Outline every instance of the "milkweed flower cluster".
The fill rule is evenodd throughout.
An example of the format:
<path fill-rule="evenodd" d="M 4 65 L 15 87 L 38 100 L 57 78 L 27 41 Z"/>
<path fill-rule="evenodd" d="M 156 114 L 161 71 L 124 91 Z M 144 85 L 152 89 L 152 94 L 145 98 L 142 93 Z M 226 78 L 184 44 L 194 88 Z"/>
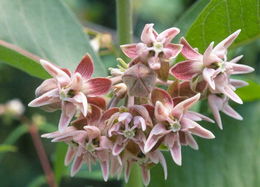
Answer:
<path fill-rule="evenodd" d="M 71 172 L 73 177 L 85 162 L 91 170 L 92 164 L 98 162 L 102 169 L 104 180 L 108 181 L 109 175 L 119 177 L 123 174 L 127 183 L 132 165 L 137 163 L 141 168 L 144 185 L 148 185 L 150 180 L 150 168 L 159 163 L 163 167 L 165 178 L 167 178 L 167 165 L 161 150 L 169 150 L 173 160 L 177 165 L 182 165 L 181 146 L 189 146 L 195 150 L 199 148 L 194 136 L 209 139 L 215 138 L 212 132 L 201 126 L 199 122 L 203 120 L 211 123 L 215 122 L 208 117 L 191 110 L 192 106 L 203 99 L 207 99 L 210 108 L 218 125 L 222 130 L 222 124 L 220 116 L 220 111 L 236 119 L 243 119 L 228 103 L 229 99 L 242 105 L 242 101 L 234 91 L 238 88 L 248 84 L 244 81 L 232 79 L 230 75 L 249 73 L 253 71 L 251 67 L 237 63 L 243 56 L 237 57 L 229 61 L 227 57 L 227 49 L 239 34 L 240 30 L 236 31 L 214 47 L 213 41 L 202 55 L 183 38 L 176 44 L 171 43 L 172 39 L 179 33 L 179 28 L 170 28 L 159 34 L 155 31 L 152 24 L 146 24 L 143 30 L 140 43 L 122 45 L 121 48 L 125 55 L 131 59 L 128 64 L 119 58 L 119 68 L 110 68 L 111 76 L 107 78 L 90 78 L 94 71 L 94 64 L 92 58 L 88 55 L 84 56 L 73 74 L 67 69 L 58 67 L 47 61 L 41 60 L 42 67 L 53 77 L 44 81 L 36 90 L 36 98 L 28 105 L 34 107 L 41 107 L 48 111 L 61 110 L 61 114 L 58 131 L 42 135 L 42 137 L 51 138 L 53 142 L 65 142 L 68 146 L 67 154 L 65 160 L 65 165 L 69 165 L 72 161 Z M 173 61 L 180 53 L 185 57 L 185 61 L 172 65 Z M 110 91 L 112 96 L 108 103 L 106 97 Z"/>

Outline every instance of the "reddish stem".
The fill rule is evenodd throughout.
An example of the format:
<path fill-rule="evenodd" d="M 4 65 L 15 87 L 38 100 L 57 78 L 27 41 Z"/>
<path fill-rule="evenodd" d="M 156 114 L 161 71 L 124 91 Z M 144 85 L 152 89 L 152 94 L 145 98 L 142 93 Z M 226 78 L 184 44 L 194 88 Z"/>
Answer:
<path fill-rule="evenodd" d="M 38 132 L 38 128 L 34 124 L 30 124 L 32 125 L 29 125 L 29 132 L 32 138 L 34 146 L 38 155 L 41 165 L 45 174 L 46 179 L 49 186 L 51 187 L 55 187 L 57 186 L 55 181 L 54 174 L 51 168 L 47 155 L 45 151 Z"/>

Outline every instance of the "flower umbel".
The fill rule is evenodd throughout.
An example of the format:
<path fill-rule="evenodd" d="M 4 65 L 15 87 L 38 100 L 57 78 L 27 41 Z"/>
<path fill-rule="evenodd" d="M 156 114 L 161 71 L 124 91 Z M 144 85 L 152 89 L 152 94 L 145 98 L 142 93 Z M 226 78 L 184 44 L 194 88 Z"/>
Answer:
<path fill-rule="evenodd" d="M 91 165 L 97 162 L 100 164 L 105 182 L 111 176 L 117 175 L 119 177 L 123 174 L 127 183 L 133 163 L 139 165 L 142 171 L 143 183 L 147 186 L 150 181 L 150 168 L 159 163 L 163 167 L 165 179 L 167 178 L 167 165 L 161 150 L 170 151 L 173 161 L 178 165 L 182 165 L 182 146 L 188 146 L 198 151 L 199 147 L 193 135 L 206 139 L 211 139 L 215 138 L 212 132 L 201 126 L 198 122 L 203 121 L 214 123 L 212 119 L 196 111 L 192 111 L 192 107 L 202 100 L 206 98 L 218 126 L 222 129 L 222 122 L 220 116 L 220 111 L 238 120 L 243 118 L 228 104 L 230 99 L 242 105 L 242 101 L 234 90 L 247 85 L 244 81 L 230 78 L 233 75 L 253 72 L 253 68 L 237 63 L 243 56 L 238 56 L 228 61 L 227 54 L 228 48 L 238 36 L 240 30 L 236 31 L 214 47 L 214 42 L 210 44 L 203 54 L 199 53 L 197 49 L 192 48 L 185 38 L 181 38 L 180 44 L 174 44 L 170 41 L 180 32 L 178 28 L 170 28 L 159 34 L 154 29 L 152 24 L 146 24 L 141 35 L 141 42 L 133 44 L 126 44 L 121 46 L 122 51 L 131 59 L 128 63 L 118 58 L 118 68 L 110 68 L 112 77 L 90 78 L 94 71 L 94 62 L 89 55 L 85 55 L 73 73 L 67 69 L 61 68 L 45 60 L 41 60 L 41 65 L 53 77 L 44 81 L 36 90 L 36 98 L 28 105 L 34 107 L 41 107 L 49 112 L 61 109 L 61 115 L 57 131 L 42 135 L 42 137 L 51 138 L 53 142 L 63 142 L 67 144 L 68 148 L 65 160 L 65 166 L 72 162 L 71 171 L 71 176 L 75 175 L 85 162 L 91 170 Z M 186 60 L 178 63 L 171 67 L 172 62 L 181 51 Z M 111 97 L 108 103 L 103 95 L 109 92 Z M 169 78 L 169 72 L 173 77 Z"/>

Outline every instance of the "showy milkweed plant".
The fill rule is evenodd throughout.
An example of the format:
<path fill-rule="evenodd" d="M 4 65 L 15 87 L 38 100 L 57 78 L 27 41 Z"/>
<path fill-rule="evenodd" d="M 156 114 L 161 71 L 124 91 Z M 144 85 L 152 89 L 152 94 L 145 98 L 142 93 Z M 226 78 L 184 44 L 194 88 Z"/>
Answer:
<path fill-rule="evenodd" d="M 139 165 L 142 171 L 143 184 L 148 185 L 150 180 L 150 168 L 159 163 L 163 167 L 165 179 L 167 178 L 167 164 L 161 151 L 169 151 L 174 162 L 178 165 L 182 164 L 181 146 L 188 146 L 196 150 L 200 149 L 193 136 L 209 139 L 215 138 L 214 134 L 199 124 L 202 120 L 212 123 L 216 123 L 221 130 L 223 127 L 220 116 L 220 112 L 239 120 L 243 118 L 229 105 L 229 101 L 243 104 L 235 90 L 248 84 L 243 81 L 230 78 L 232 75 L 249 73 L 255 70 L 247 65 L 237 64 L 242 55 L 230 60 L 227 56 L 228 48 L 241 32 L 238 30 L 217 44 L 211 43 L 204 52 L 192 47 L 185 38 L 181 38 L 178 44 L 171 43 L 172 39 L 181 31 L 177 28 L 170 28 L 158 34 L 151 24 L 145 24 L 139 43 L 121 45 L 122 52 L 131 60 L 127 61 L 119 60 L 118 68 L 110 68 L 111 76 L 96 78 L 91 77 L 94 71 L 94 62 L 89 54 L 85 55 L 79 63 L 75 71 L 71 72 L 67 69 L 55 65 L 45 60 L 41 60 L 41 66 L 53 77 L 44 81 L 36 90 L 36 98 L 28 105 L 32 107 L 40 107 L 49 112 L 61 110 L 61 114 L 57 131 L 42 135 L 42 137 L 52 139 L 52 142 L 65 142 L 68 146 L 65 162 L 65 166 L 71 164 L 71 176 L 75 175 L 85 162 L 91 170 L 92 164 L 99 163 L 101 167 L 105 182 L 111 176 L 119 176 L 123 175 L 127 183 L 133 163 Z M 201 100 L 207 100 L 209 108 L 213 112 L 214 120 L 190 109 Z M 185 57 L 184 61 L 174 64 L 174 60 L 181 54 Z"/>

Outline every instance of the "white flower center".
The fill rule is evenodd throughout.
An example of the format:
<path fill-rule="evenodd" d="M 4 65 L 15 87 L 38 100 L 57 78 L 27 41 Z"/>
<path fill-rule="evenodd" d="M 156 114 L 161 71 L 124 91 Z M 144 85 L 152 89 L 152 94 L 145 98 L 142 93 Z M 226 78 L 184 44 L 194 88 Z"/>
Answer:
<path fill-rule="evenodd" d="M 153 45 L 154 49 L 156 53 L 159 53 L 163 51 L 163 43 L 161 42 L 154 42 Z"/>
<path fill-rule="evenodd" d="M 85 149 L 90 152 L 94 152 L 96 147 L 93 143 L 88 143 L 85 145 Z"/>
<path fill-rule="evenodd" d="M 127 138 L 133 138 L 135 135 L 135 131 L 133 130 L 125 130 L 123 133 L 123 135 Z"/>
<path fill-rule="evenodd" d="M 181 126 L 179 122 L 177 121 L 173 121 L 175 122 L 170 124 L 170 129 L 173 131 L 171 132 L 176 132 L 180 130 L 181 128 Z"/>

